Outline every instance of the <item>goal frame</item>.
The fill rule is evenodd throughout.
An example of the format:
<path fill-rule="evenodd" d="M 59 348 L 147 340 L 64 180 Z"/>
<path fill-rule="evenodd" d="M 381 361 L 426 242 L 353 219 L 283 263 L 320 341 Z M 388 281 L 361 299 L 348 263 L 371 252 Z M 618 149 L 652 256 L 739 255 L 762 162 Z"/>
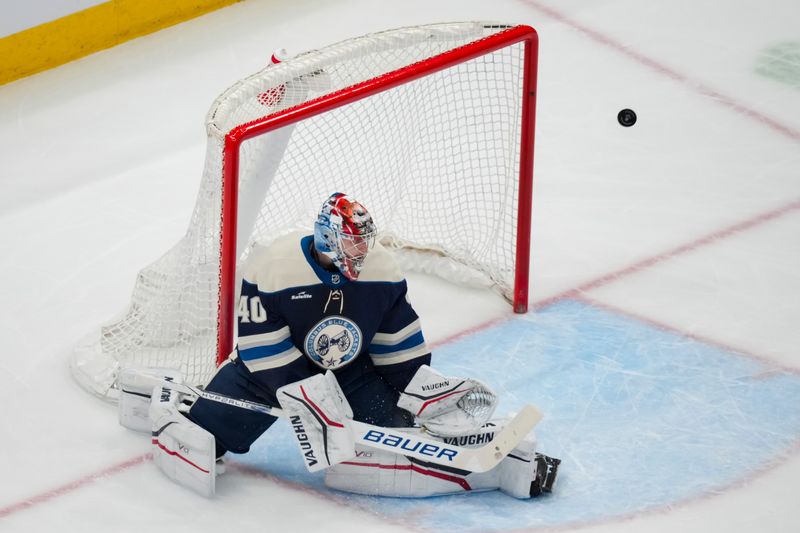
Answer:
<path fill-rule="evenodd" d="M 533 169 L 538 58 L 538 35 L 535 29 L 526 25 L 518 25 L 468 44 L 301 104 L 235 127 L 225 136 L 223 151 L 223 173 L 222 194 L 219 292 L 217 322 L 217 364 L 224 362 L 232 350 L 234 342 L 237 246 L 238 187 L 240 147 L 247 140 L 357 101 L 512 45 L 524 43 L 521 113 L 519 176 L 515 270 L 512 307 L 515 313 L 526 313 L 528 307 Z"/>

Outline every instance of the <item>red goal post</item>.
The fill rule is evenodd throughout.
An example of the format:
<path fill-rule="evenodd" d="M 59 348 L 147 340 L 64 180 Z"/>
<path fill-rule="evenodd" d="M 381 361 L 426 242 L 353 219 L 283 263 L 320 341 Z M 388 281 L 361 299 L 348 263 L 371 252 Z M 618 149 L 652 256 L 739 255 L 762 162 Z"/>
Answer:
<path fill-rule="evenodd" d="M 519 218 L 517 228 L 517 253 L 512 305 L 516 313 L 527 313 L 528 299 L 530 234 L 530 218 L 532 194 L 533 159 L 538 49 L 538 35 L 532 27 L 520 25 L 430 58 L 418 62 L 295 107 L 281 111 L 235 128 L 226 135 L 224 152 L 225 156 L 223 196 L 237 199 L 239 147 L 243 141 L 293 123 L 367 97 L 516 43 L 523 42 L 525 47 L 521 115 L 522 123 L 519 180 Z M 221 270 L 221 292 L 219 316 L 218 363 L 222 363 L 233 348 L 234 306 L 236 259 L 236 216 L 237 202 L 231 201 L 223 203 L 222 223 Z"/>
<path fill-rule="evenodd" d="M 117 372 L 129 366 L 181 369 L 190 382 L 203 383 L 233 349 L 237 307 L 237 269 L 253 245 L 305 225 L 310 226 L 322 200 L 337 189 L 363 201 L 376 218 L 385 246 L 412 254 L 403 267 L 437 273 L 450 280 L 461 279 L 452 268 L 466 267 L 509 300 L 515 312 L 526 313 L 528 304 L 532 187 L 538 37 L 533 27 L 471 22 L 427 25 L 371 34 L 300 55 L 235 83 L 214 102 L 206 120 L 209 137 L 203 181 L 187 236 L 155 263 L 140 272 L 129 309 L 79 346 L 72 359 L 73 374 L 84 387 L 103 397 L 114 399 Z"/>

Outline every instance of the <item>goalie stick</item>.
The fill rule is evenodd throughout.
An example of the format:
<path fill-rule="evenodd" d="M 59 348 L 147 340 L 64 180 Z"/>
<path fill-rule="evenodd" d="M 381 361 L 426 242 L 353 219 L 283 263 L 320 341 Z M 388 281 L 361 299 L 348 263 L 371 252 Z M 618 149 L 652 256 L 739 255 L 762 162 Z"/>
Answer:
<path fill-rule="evenodd" d="M 419 435 L 415 435 L 395 428 L 386 428 L 348 419 L 347 424 L 357 444 L 411 457 L 434 464 L 448 466 L 473 472 L 486 472 L 498 465 L 522 440 L 542 418 L 541 410 L 532 405 L 525 405 L 494 437 L 489 443 L 481 447 L 467 448 L 448 444 L 442 441 Z M 154 387 L 159 386 L 208 400 L 277 417 L 286 417 L 282 409 L 264 404 L 234 398 L 188 385 L 178 383 L 149 374 L 137 372 L 137 376 L 151 380 Z"/>

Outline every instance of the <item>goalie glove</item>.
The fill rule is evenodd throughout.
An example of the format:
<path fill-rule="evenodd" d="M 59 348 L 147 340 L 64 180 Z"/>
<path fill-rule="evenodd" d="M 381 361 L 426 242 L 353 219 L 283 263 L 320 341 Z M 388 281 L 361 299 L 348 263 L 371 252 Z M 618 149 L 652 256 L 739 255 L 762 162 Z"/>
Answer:
<path fill-rule="evenodd" d="M 312 472 L 320 470 L 355 456 L 355 442 L 348 421 L 353 419 L 353 413 L 333 373 L 329 371 L 325 374 L 318 374 L 300 381 L 283 386 L 277 390 L 277 397 L 290 422 L 308 470 Z"/>
<path fill-rule="evenodd" d="M 418 424 L 434 434 L 446 437 L 455 437 L 477 432 L 490 418 L 494 412 L 497 401 L 496 394 L 489 386 L 476 379 L 446 377 L 426 365 L 422 365 L 400 396 L 397 406 L 414 414 Z"/>

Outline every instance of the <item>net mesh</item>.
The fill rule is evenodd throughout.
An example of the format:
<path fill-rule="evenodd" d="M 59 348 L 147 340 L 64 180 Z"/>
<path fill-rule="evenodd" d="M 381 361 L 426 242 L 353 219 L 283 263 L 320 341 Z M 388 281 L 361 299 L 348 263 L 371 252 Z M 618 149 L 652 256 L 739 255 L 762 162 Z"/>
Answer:
<path fill-rule="evenodd" d="M 240 264 L 255 243 L 266 243 L 290 231 L 310 228 L 323 201 L 334 191 L 347 192 L 367 206 L 377 223 L 383 244 L 403 252 L 398 256 L 403 268 L 424 270 L 458 281 L 492 286 L 511 299 L 515 257 L 524 44 L 515 44 L 493 52 L 245 141 L 240 148 L 237 251 Z M 265 69 L 233 85 L 216 100 L 207 117 L 208 139 L 204 175 L 186 236 L 156 262 L 139 272 L 128 309 L 78 346 L 72 358 L 73 375 L 86 388 L 104 398 L 115 399 L 117 373 L 124 367 L 178 368 L 191 383 L 204 384 L 215 369 L 219 293 L 223 152 L 225 136 L 234 128 L 289 109 L 301 109 L 318 99 L 487 37 L 508 27 L 483 23 L 460 23 L 423 26 L 373 34 L 307 53 Z"/>

